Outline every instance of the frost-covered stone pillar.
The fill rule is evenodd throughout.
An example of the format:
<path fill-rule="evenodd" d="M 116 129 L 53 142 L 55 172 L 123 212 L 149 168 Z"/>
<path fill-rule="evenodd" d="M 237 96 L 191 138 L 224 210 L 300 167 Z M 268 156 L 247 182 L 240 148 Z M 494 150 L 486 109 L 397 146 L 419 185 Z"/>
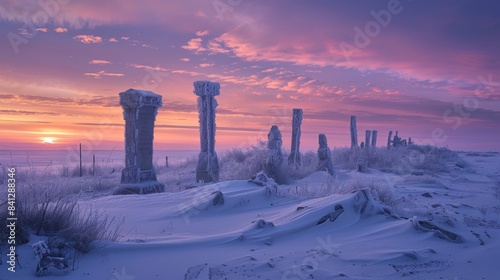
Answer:
<path fill-rule="evenodd" d="M 365 148 L 367 148 L 368 149 L 370 145 L 371 130 L 370 132 L 370 130 L 366 130 L 365 135 L 366 133 L 365 138 L 365 146 L 364 144 Z"/>
<path fill-rule="evenodd" d="M 289 165 L 298 166 L 302 165 L 301 164 L 301 157 L 299 149 L 300 145 L 301 129 L 302 118 L 303 114 L 303 110 L 301 109 L 293 109 L 292 133 L 291 151 L 288 160 Z"/>
<path fill-rule="evenodd" d="M 376 147 L 378 132 L 377 130 L 372 130 L 371 135 L 372 139 L 371 137 L 371 145 L 372 147 Z"/>
<path fill-rule="evenodd" d="M 125 167 L 122 171 L 121 178 L 121 185 L 113 194 L 144 194 L 164 191 L 164 185 L 158 182 L 153 164 L 153 144 L 154 124 L 157 114 L 158 108 L 162 106 L 162 97 L 152 92 L 132 89 L 130 89 L 119 94 L 120 98 L 120 104 L 123 109 L 123 117 L 125 121 Z"/>
<path fill-rule="evenodd" d="M 220 94 L 220 84 L 218 83 L 206 81 L 196 81 L 194 84 L 194 92 L 198 97 L 197 103 L 198 103 L 200 134 L 200 142 L 201 150 L 199 154 L 198 163 L 196 171 L 196 182 L 217 182 L 219 179 L 219 164 L 217 155 L 215 151 L 215 137 L 216 125 L 215 121 L 216 107 L 219 105 L 214 97 Z"/>
<path fill-rule="evenodd" d="M 359 146 L 358 145 L 357 133 L 356 120 L 356 116 L 351 116 L 350 126 L 351 144 L 351 148 Z"/>
<path fill-rule="evenodd" d="M 387 143 L 387 148 L 389 149 L 391 146 L 391 142 L 392 142 L 391 138 L 392 138 L 393 131 L 389 131 Z"/>
<path fill-rule="evenodd" d="M 283 162 L 283 155 L 281 150 L 282 144 L 282 135 L 277 125 L 273 125 L 270 130 L 268 134 L 268 140 L 267 144 L 268 150 L 266 157 L 266 160 L 264 168 L 265 173 L 270 177 L 274 179 L 280 179 L 282 166 Z"/>
<path fill-rule="evenodd" d="M 317 169 L 319 171 L 326 171 L 330 174 L 334 174 L 333 166 L 331 158 L 331 152 L 328 146 L 327 141 L 326 135 L 322 134 L 319 134 L 319 142 L 318 155 L 319 161 Z"/>
<path fill-rule="evenodd" d="M 397 147 L 401 146 L 402 142 L 400 137 L 398 135 L 398 131 L 396 131 L 394 138 L 392 142 L 393 142 L 393 147 Z"/>

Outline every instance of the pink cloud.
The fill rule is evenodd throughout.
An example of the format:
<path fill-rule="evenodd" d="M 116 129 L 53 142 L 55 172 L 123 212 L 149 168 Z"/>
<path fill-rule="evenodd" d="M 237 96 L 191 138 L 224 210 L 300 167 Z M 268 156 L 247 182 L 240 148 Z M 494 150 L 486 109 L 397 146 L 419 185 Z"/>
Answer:
<path fill-rule="evenodd" d="M 367 46 L 359 47 L 353 41 L 356 35 L 354 27 L 364 28 L 363 24 L 370 18 L 359 21 L 341 14 L 334 18 L 304 5 L 303 17 L 309 19 L 298 24 L 291 19 L 273 3 L 265 7 L 255 7 L 252 14 L 247 14 L 254 19 L 250 24 L 241 24 L 216 38 L 202 42 L 200 39 L 192 50 L 198 53 L 205 51 L 212 54 L 227 54 L 249 61 L 266 61 L 292 63 L 301 65 L 328 66 L 357 69 L 362 71 L 373 70 L 383 72 L 404 79 L 416 79 L 422 81 L 454 81 L 461 80 L 473 83 L 478 69 L 491 69 L 491 53 L 483 53 L 473 49 L 461 49 L 459 45 L 442 40 L 437 44 L 429 43 L 433 37 L 439 34 L 433 24 L 426 24 L 419 33 L 415 34 L 393 26 L 384 29 L 374 38 L 370 38 Z M 343 43 L 353 46 L 356 50 L 352 53 L 346 53 L 342 46 Z M 443 18 L 442 22 L 433 22 L 440 26 L 448 21 Z M 278 26 L 274 23 L 278 18 L 283 23 Z M 329 24 L 324 26 L 327 16 Z"/>
<path fill-rule="evenodd" d="M 276 67 L 274 68 L 270 68 L 260 71 L 263 73 L 268 73 L 275 72 L 279 69 Z"/>
<path fill-rule="evenodd" d="M 169 70 L 169 69 L 158 66 L 160 65 L 154 66 L 145 65 L 139 64 L 128 64 L 128 66 L 130 66 L 136 69 L 143 69 L 154 72 L 168 72 Z"/>
<path fill-rule="evenodd" d="M 64 33 L 68 32 L 68 29 L 67 28 L 57 27 L 59 28 L 55 28 L 54 31 L 57 33 Z"/>
<path fill-rule="evenodd" d="M 214 66 L 214 64 L 212 63 L 201 63 L 199 66 L 203 68 L 208 67 Z"/>
<path fill-rule="evenodd" d="M 200 10 L 198 10 L 195 14 L 197 17 L 206 18 L 208 17 L 205 12 L 204 12 Z"/>
<path fill-rule="evenodd" d="M 216 53 L 231 53 L 248 61 L 271 61 L 288 62 L 305 65 L 315 65 L 322 66 L 333 65 L 340 60 L 340 51 L 331 47 L 331 43 L 327 42 L 319 42 L 313 38 L 309 38 L 305 35 L 296 36 L 292 41 L 286 36 L 287 32 L 280 32 L 284 35 L 278 35 L 269 28 L 261 27 L 267 30 L 261 30 L 260 27 L 248 26 L 242 26 L 236 30 L 229 32 L 223 34 L 214 40 L 209 41 L 207 49 L 211 52 Z"/>
<path fill-rule="evenodd" d="M 209 31 L 207 30 L 203 30 L 205 31 L 198 31 L 196 32 L 196 36 L 201 37 L 205 36 L 209 34 Z"/>
<path fill-rule="evenodd" d="M 0 19 L 28 23 L 32 23 L 33 15 L 44 11 L 43 4 L 48 3 L 55 3 L 58 12 L 52 12 L 48 18 L 49 22 L 53 22 L 54 24 L 68 26 L 77 29 L 88 27 L 94 27 L 102 25 L 125 24 L 149 24 L 167 26 L 179 30 L 193 33 L 199 30 L 199 26 L 206 26 L 207 20 L 217 21 L 215 18 L 216 12 L 211 1 L 185 0 L 157 1 L 148 1 L 146 4 L 142 2 L 134 0 L 109 0 L 105 2 L 98 0 L 74 1 L 40 1 L 42 2 L 27 0 L 3 0 L 0 12 Z"/>
<path fill-rule="evenodd" d="M 88 63 L 90 64 L 111 64 L 111 62 L 106 60 L 93 60 Z"/>
<path fill-rule="evenodd" d="M 230 51 L 222 46 L 221 42 L 220 42 L 216 40 L 210 40 L 207 45 L 207 49 L 212 53 L 221 53 L 221 54 L 225 53 L 229 53 Z"/>
<path fill-rule="evenodd" d="M 185 75 L 206 77 L 228 83 L 249 87 L 253 87 L 257 86 L 272 90 L 278 90 L 287 92 L 291 92 L 302 95 L 314 95 L 319 96 L 335 94 L 344 94 L 343 90 L 339 92 L 340 88 L 328 85 L 320 81 L 300 75 L 294 75 L 289 71 L 285 71 L 281 74 L 274 73 L 271 75 L 264 76 L 260 75 L 227 75 L 212 73 L 199 72 L 177 69 L 179 70 L 172 70 L 171 73 L 176 74 L 181 74 Z M 267 75 L 271 73 L 263 73 Z"/>
<path fill-rule="evenodd" d="M 384 92 L 385 94 L 390 95 L 395 95 L 400 94 L 400 91 L 396 90 L 386 89 Z"/>
<path fill-rule="evenodd" d="M 101 43 L 103 42 L 102 37 L 98 36 L 90 35 L 78 35 L 73 37 L 75 40 L 85 44 L 96 44 Z"/>
<path fill-rule="evenodd" d="M 188 50 L 192 51 L 196 53 L 202 52 L 206 50 L 203 46 L 202 48 L 202 38 L 192 38 L 194 39 L 190 39 L 187 44 L 182 46 L 182 48 Z"/>

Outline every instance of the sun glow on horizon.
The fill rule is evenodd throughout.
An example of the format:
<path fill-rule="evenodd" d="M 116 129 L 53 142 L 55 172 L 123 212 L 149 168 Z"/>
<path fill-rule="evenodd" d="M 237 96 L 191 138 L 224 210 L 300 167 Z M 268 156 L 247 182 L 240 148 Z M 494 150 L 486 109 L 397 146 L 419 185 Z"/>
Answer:
<path fill-rule="evenodd" d="M 50 137 L 47 137 L 43 138 L 43 143 L 46 144 L 53 144 L 54 142 L 54 138 Z"/>

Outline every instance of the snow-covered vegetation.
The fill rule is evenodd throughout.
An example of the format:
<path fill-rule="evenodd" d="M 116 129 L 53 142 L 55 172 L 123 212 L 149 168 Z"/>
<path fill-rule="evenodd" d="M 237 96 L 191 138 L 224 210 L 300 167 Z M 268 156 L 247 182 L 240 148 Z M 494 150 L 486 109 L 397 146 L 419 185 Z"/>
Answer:
<path fill-rule="evenodd" d="M 335 173 L 319 171 L 317 151 L 302 152 L 300 168 L 283 161 L 279 175 L 286 183 L 276 187 L 272 179 L 247 182 L 265 167 L 268 145 L 261 141 L 247 149 L 234 149 L 220 153 L 220 184 L 203 184 L 194 182 L 197 159 L 193 157 L 166 167 L 157 164 L 158 181 L 165 184 L 166 192 L 161 194 L 120 196 L 110 195 L 119 184 L 121 165 L 99 165 L 94 175 L 89 169 L 82 177 L 69 166 L 56 173 L 18 167 L 17 189 L 19 261 L 32 271 L 21 271 L 21 275 L 35 275 L 36 262 L 30 244 L 45 240 L 53 258 L 69 260 L 70 268 L 81 272 L 59 272 L 48 267 L 44 273 L 47 278 L 64 273 L 68 279 L 75 279 L 87 272 L 99 278 L 112 279 L 119 269 L 126 267 L 138 278 L 154 277 L 153 272 L 167 279 L 199 279 L 217 273 L 231 279 L 241 279 L 245 274 L 253 280 L 259 276 L 275 279 L 329 279 L 342 276 L 395 278 L 425 272 L 437 277 L 454 277 L 462 267 L 453 263 L 475 261 L 480 251 L 464 251 L 465 256 L 449 261 L 448 252 L 460 253 L 461 243 L 470 248 L 482 247 L 488 250 L 494 250 L 500 236 L 497 201 L 499 197 L 498 153 L 458 153 L 445 148 L 411 145 L 406 147 L 361 149 L 357 148 L 334 148 L 331 153 Z M 6 199 L 0 203 L 0 218 L 6 220 Z M 336 240 L 326 248 L 314 249 L 334 236 Z M 147 272 L 133 268 L 136 262 L 151 268 Z M 5 185 L 6 169 L 0 166 L 0 182 Z M 3 245 L 9 233 L 6 229 L 0 232 Z M 162 266 L 157 261 L 147 262 L 150 256 L 166 261 Z M 212 250 L 228 257 L 212 257 Z M 289 152 L 285 150 L 282 157 L 287 159 Z M 487 270 L 477 270 L 488 276 Z M 480 257 L 487 264 L 488 258 Z"/>

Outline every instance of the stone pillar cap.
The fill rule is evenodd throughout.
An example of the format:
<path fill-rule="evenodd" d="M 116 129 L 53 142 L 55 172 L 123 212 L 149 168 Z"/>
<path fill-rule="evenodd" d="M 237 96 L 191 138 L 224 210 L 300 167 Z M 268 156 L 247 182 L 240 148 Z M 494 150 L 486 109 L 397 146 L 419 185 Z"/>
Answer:
<path fill-rule="evenodd" d="M 131 88 L 124 92 L 119 93 L 120 99 L 120 104 L 124 107 L 135 108 L 145 106 L 149 106 L 162 107 L 162 96 L 149 91 L 133 89 Z"/>
<path fill-rule="evenodd" d="M 215 96 L 220 95 L 220 84 L 216 82 L 204 81 L 196 81 L 193 83 L 194 87 L 194 94 L 195 94 L 199 96 Z"/>

